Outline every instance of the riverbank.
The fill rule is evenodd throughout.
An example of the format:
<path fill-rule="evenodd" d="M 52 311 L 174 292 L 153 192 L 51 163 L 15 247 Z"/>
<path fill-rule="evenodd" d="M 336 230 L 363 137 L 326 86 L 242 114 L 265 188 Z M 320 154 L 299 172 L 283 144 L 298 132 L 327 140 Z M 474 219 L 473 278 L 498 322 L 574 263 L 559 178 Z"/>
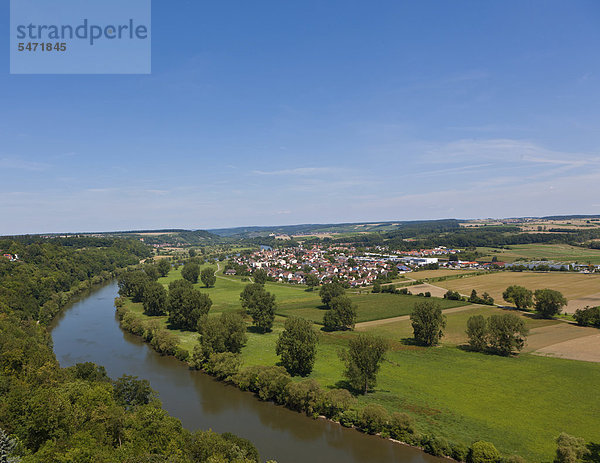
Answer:
<path fill-rule="evenodd" d="M 173 357 L 159 355 L 139 337 L 122 331 L 115 316 L 113 302 L 117 290 L 115 284 L 110 284 L 66 310 L 52 333 L 57 356 L 64 367 L 79 362 L 93 361 L 105 365 L 109 375 L 115 377 L 125 373 L 147 379 L 157 392 L 164 408 L 170 415 L 179 418 L 186 429 L 211 429 L 219 433 L 230 432 L 250 440 L 256 445 L 263 459 L 273 458 L 282 463 L 302 463 L 309 461 L 316 463 L 342 462 L 355 463 L 439 463 L 441 460 L 409 447 L 398 445 L 384 439 L 354 431 L 325 420 L 314 420 L 270 402 L 256 400 L 253 394 L 241 391 L 236 387 L 225 384 L 202 372 L 191 370 Z"/>
<path fill-rule="evenodd" d="M 463 338 L 466 321 L 471 314 L 502 313 L 500 308 L 476 306 L 456 313 L 448 313 L 447 335 L 442 346 L 437 348 L 421 348 L 404 341 L 412 336 L 409 320 L 372 327 L 370 331 L 388 338 L 392 347 L 378 377 L 378 386 L 374 392 L 357 398 L 357 410 L 371 404 L 382 405 L 388 413 L 401 412 L 412 417 L 418 434 L 438 437 L 467 447 L 477 440 L 491 441 L 506 455 L 519 454 L 531 461 L 549 460 L 553 457 L 555 436 L 565 431 L 593 441 L 598 439 L 596 404 L 583 403 L 576 399 L 576 391 L 593 396 L 600 374 L 600 368 L 583 362 L 544 358 L 524 353 L 514 359 L 469 352 L 456 348 Z M 355 334 L 350 332 L 336 333 L 319 332 L 319 346 L 314 370 L 309 377 L 326 390 L 339 387 L 342 376 L 343 366 L 337 354 Z M 276 366 L 275 344 L 285 319 L 277 317 L 272 333 L 263 335 L 250 332 L 247 346 L 241 351 L 244 366 Z M 209 294 L 213 300 L 212 315 L 240 308 L 235 303 L 245 282 L 218 279 L 215 288 L 206 289 L 198 285 L 198 289 Z M 295 287 L 285 291 L 267 282 L 267 290 L 278 293 L 278 303 L 292 305 L 291 297 L 306 298 L 306 293 Z M 178 339 L 179 346 L 191 352 L 199 335 L 193 332 L 171 331 Z M 141 304 L 131 304 L 127 308 L 143 320 L 150 320 L 142 312 Z M 551 409 L 546 405 L 553 402 L 558 390 L 563 400 Z M 526 320 L 531 328 L 549 323 L 541 320 Z M 168 277 L 160 281 L 166 284 L 179 276 L 174 270 Z M 166 318 L 150 317 L 166 328 Z"/>

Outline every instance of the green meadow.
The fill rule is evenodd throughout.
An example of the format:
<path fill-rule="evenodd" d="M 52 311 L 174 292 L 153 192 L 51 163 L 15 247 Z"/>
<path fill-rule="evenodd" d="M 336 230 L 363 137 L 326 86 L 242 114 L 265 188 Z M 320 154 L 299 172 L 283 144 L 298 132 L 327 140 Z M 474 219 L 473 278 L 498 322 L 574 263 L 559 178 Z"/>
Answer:
<path fill-rule="evenodd" d="M 412 337 L 410 320 L 400 320 L 363 329 L 389 339 L 391 348 L 381 369 L 375 391 L 359 398 L 359 408 L 369 403 L 378 403 L 390 411 L 401 411 L 413 416 L 419 431 L 469 445 L 476 440 L 489 440 L 505 455 L 519 454 L 532 462 L 550 462 L 553 458 L 556 437 L 563 431 L 593 442 L 600 442 L 600 404 L 598 392 L 600 381 L 600 364 L 543 357 L 525 353 L 513 358 L 509 358 L 470 352 L 459 347 L 465 340 L 464 331 L 468 317 L 474 314 L 488 315 L 502 310 L 494 307 L 471 306 L 447 314 L 447 334 L 440 347 L 424 348 L 412 345 L 407 339 Z M 276 294 L 279 307 L 273 331 L 267 334 L 248 333 L 248 344 L 241 352 L 245 365 L 275 365 L 278 361 L 275 351 L 275 344 L 287 315 L 297 315 L 320 323 L 323 312 L 317 292 L 307 291 L 302 287 L 267 282 L 266 289 Z M 326 388 L 343 386 L 343 366 L 338 354 L 357 332 L 342 332 L 326 333 L 317 326 L 319 336 L 318 352 L 314 369 L 310 376 Z M 349 294 L 357 304 L 360 322 L 409 314 L 414 303 L 424 298 L 385 294 Z M 208 293 L 213 301 L 211 314 L 240 309 L 239 294 L 245 283 L 239 278 L 219 275 L 215 287 L 207 289 L 198 284 L 199 289 Z M 197 333 L 174 331 L 179 337 L 181 346 L 191 351 L 197 340 Z M 158 280 L 165 284 L 180 277 L 179 270 L 173 270 L 168 277 Z M 526 322 L 532 328 L 555 322 L 531 319 Z M 128 302 L 128 307 L 144 318 L 141 305 Z M 461 305 L 442 300 L 445 309 Z M 151 317 L 162 322 L 166 327 L 166 317 Z"/>

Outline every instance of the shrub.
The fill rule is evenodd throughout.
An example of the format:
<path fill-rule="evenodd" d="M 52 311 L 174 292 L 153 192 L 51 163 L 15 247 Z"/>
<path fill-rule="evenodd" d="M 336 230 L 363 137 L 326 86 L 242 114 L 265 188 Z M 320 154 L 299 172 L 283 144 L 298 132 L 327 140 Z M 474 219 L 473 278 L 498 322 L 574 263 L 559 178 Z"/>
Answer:
<path fill-rule="evenodd" d="M 155 332 L 150 343 L 153 348 L 158 352 L 165 355 L 175 355 L 178 339 L 174 334 L 164 329 L 160 329 Z"/>
<path fill-rule="evenodd" d="M 377 404 L 369 404 L 362 410 L 360 418 L 360 423 L 359 425 L 362 430 L 370 434 L 374 434 L 382 432 L 387 426 L 390 420 L 390 417 L 386 409 Z"/>
<path fill-rule="evenodd" d="M 483 441 L 479 441 L 474 443 L 471 447 L 467 460 L 468 463 L 498 463 L 501 458 L 500 454 L 493 444 L 488 442 Z"/>
<path fill-rule="evenodd" d="M 313 416 L 321 413 L 325 407 L 325 393 L 321 388 L 317 381 L 311 379 L 299 382 L 290 382 L 286 387 L 285 396 L 285 403 L 288 408 L 301 412 L 305 412 L 309 416 Z"/>
<path fill-rule="evenodd" d="M 452 454 L 452 449 L 450 445 L 446 439 L 442 437 L 438 437 L 426 436 L 422 441 L 423 449 L 424 447 L 425 452 L 435 456 L 448 456 Z"/>
<path fill-rule="evenodd" d="M 583 457 L 588 455 L 589 451 L 583 439 L 581 438 L 575 437 L 563 432 L 559 436 L 556 441 L 557 445 L 556 457 L 553 463 L 578 463 Z"/>
<path fill-rule="evenodd" d="M 450 456 L 454 459 L 460 462 L 464 462 L 467 460 L 469 452 L 469 448 L 463 444 L 457 443 L 453 443 L 455 444 L 451 444 L 452 452 Z"/>
<path fill-rule="evenodd" d="M 242 365 L 242 360 L 239 354 L 228 352 L 216 353 L 211 354 L 206 363 L 206 371 L 217 378 L 228 382 L 232 381 L 233 377 L 238 373 Z"/>
<path fill-rule="evenodd" d="M 342 413 L 339 420 L 340 424 L 345 427 L 352 427 L 356 425 L 359 421 L 357 411 L 352 409 L 353 410 L 347 410 Z"/>
<path fill-rule="evenodd" d="M 462 299 L 461 295 L 457 292 L 449 290 L 442 296 L 446 299 L 451 300 L 460 300 Z"/>
<path fill-rule="evenodd" d="M 400 441 L 407 442 L 414 433 L 415 432 L 413 424 L 413 420 L 408 415 L 404 413 L 394 412 L 391 417 L 388 428 L 389 428 L 390 436 L 395 439 Z"/>
<path fill-rule="evenodd" d="M 285 395 L 286 387 L 291 380 L 291 377 L 283 367 L 275 366 L 268 367 L 265 367 L 258 373 L 256 382 L 257 386 L 257 394 L 261 400 L 272 400 L 280 404 L 285 403 Z"/>
<path fill-rule="evenodd" d="M 338 420 L 343 412 L 351 408 L 356 402 L 356 400 L 348 390 L 336 388 L 328 391 L 325 396 L 324 414 L 330 418 Z"/>

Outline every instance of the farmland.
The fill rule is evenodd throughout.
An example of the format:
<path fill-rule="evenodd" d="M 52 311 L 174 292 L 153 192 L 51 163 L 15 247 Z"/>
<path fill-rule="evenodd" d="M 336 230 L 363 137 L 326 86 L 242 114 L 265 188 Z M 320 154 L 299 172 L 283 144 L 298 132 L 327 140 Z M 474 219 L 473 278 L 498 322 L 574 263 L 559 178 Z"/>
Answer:
<path fill-rule="evenodd" d="M 600 264 L 600 250 L 578 247 L 565 244 L 528 244 L 526 245 L 512 245 L 505 249 L 500 249 L 485 247 L 478 247 L 477 252 L 485 254 L 480 258 L 483 260 L 490 260 L 495 256 L 499 262 L 513 262 L 519 259 L 532 260 L 551 260 L 559 262 L 574 262 L 596 264 Z"/>
<path fill-rule="evenodd" d="M 540 273 L 536 272 L 499 272 L 489 274 L 438 282 L 438 286 L 465 294 L 470 294 L 471 290 L 475 289 L 480 293 L 487 292 L 495 299 L 496 303 L 503 304 L 502 293 L 508 286 L 513 285 L 523 286 L 531 290 L 549 288 L 561 291 L 569 301 L 567 311 L 572 313 L 578 308 L 588 305 L 600 305 L 600 274 L 588 274 L 557 272 Z"/>

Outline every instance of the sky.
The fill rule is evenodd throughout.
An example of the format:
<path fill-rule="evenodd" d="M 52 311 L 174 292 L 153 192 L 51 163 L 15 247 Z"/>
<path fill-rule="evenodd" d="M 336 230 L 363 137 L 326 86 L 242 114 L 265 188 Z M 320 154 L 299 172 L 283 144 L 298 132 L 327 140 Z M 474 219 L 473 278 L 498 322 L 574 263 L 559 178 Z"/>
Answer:
<path fill-rule="evenodd" d="M 600 213 L 600 1 L 505 0 L 481 1 L 253 0 L 153 0 L 152 5 L 152 73 L 148 75 L 9 75 L 9 43 L 0 47 L 0 234 L 101 231 L 176 228 L 204 229 L 239 226 L 455 218 L 481 218 Z M 9 30 L 9 3 L 0 0 L 0 31 Z"/>

